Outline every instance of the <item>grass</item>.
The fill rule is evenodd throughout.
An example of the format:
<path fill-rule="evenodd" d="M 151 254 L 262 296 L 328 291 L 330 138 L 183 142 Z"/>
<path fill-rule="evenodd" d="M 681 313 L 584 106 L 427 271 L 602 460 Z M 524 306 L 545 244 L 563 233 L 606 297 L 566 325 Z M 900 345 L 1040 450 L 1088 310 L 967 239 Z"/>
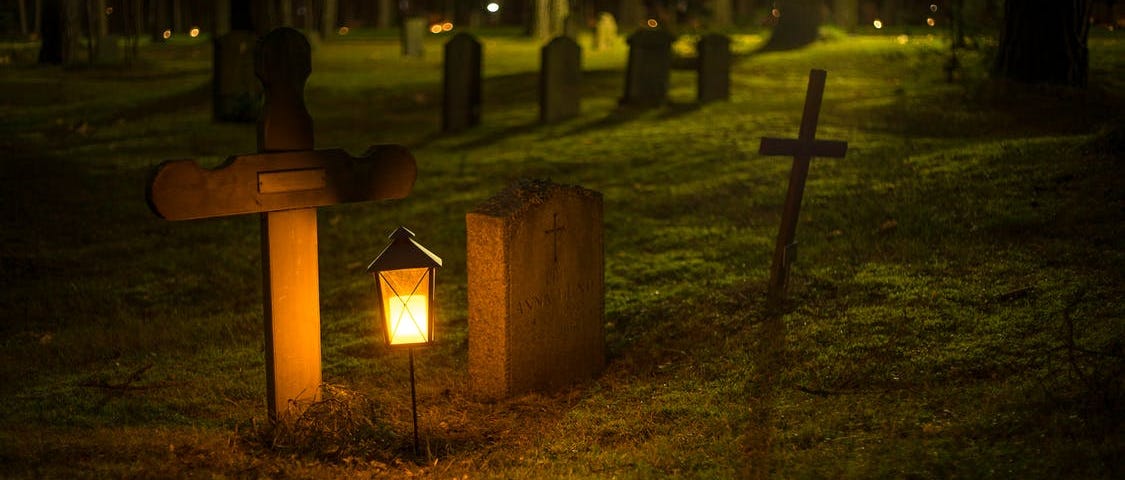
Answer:
<path fill-rule="evenodd" d="M 339 146 L 358 154 L 374 143 L 405 143 L 417 157 L 420 173 L 413 194 L 406 201 L 326 207 L 319 212 L 324 374 L 337 393 L 308 430 L 272 431 L 265 419 L 258 220 L 244 217 L 173 223 L 154 218 L 142 200 L 148 170 L 166 158 L 195 158 L 208 165 L 254 149 L 254 126 L 210 122 L 208 43 L 188 40 L 143 49 L 144 63 L 132 69 L 70 69 L 7 65 L 0 69 L 0 139 L 5 153 L 0 171 L 0 326 L 0 378 L 11 392 L 0 414 L 0 474 L 6 477 L 348 477 L 426 475 L 437 477 L 947 478 L 1115 478 L 1121 475 L 1125 294 L 1125 188 L 1120 161 L 1125 42 L 1107 33 L 1091 38 L 1091 88 L 1085 91 L 1009 85 L 986 80 L 984 52 L 967 52 L 962 82 L 943 82 L 944 40 L 922 36 L 844 36 L 795 52 L 741 56 L 732 71 L 732 101 L 697 106 L 690 72 L 673 71 L 670 106 L 646 111 L 618 110 L 626 50 L 584 51 L 583 115 L 550 127 L 536 124 L 537 45 L 512 35 L 485 36 L 484 123 L 465 134 L 440 135 L 440 41 L 431 36 L 424 60 L 401 60 L 393 37 L 375 35 L 317 46 L 306 95 L 320 147 Z M 527 395 L 495 403 L 474 402 L 468 384 L 464 213 L 515 180 L 531 176 L 601 190 L 606 202 L 606 326 L 610 363 L 601 378 L 558 393 Z M 399 223 L 446 261 L 439 274 L 441 343 L 417 356 L 423 455 L 412 456 L 406 358 L 381 346 L 370 320 L 374 299 L 364 268 Z M 774 316 L 764 309 L 765 284 L 790 161 L 756 155 L 760 136 L 795 136 L 809 68 L 829 70 L 818 137 L 849 140 L 847 159 L 814 159 L 798 232 L 801 247 L 786 311 Z M 762 37 L 746 35 L 734 42 L 744 54 Z"/>

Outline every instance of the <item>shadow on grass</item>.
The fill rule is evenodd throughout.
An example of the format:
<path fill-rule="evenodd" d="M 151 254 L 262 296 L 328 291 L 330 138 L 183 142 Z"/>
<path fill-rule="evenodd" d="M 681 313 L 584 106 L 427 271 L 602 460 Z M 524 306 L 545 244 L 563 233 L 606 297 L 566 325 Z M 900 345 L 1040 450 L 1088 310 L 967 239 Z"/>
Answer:
<path fill-rule="evenodd" d="M 212 90 L 209 82 L 205 82 L 189 90 L 156 98 L 129 108 L 110 113 L 109 117 L 103 120 L 108 122 L 120 120 L 132 121 L 149 117 L 157 113 L 174 112 L 197 107 L 201 104 L 205 104 L 209 106 L 211 102 Z"/>

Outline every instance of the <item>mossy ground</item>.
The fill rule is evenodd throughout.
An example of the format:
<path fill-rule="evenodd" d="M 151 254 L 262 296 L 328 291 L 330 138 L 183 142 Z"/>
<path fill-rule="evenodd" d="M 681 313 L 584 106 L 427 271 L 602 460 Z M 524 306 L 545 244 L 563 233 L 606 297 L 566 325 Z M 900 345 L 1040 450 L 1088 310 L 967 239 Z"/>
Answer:
<path fill-rule="evenodd" d="M 164 159 L 195 158 L 208 166 L 255 148 L 255 126 L 211 123 L 209 102 L 210 48 L 203 40 L 143 47 L 143 63 L 132 68 L 70 69 L 7 65 L 0 69 L 2 250 L 0 257 L 1 378 L 10 392 L 0 414 L 0 473 L 7 477 L 358 477 L 407 474 L 452 477 L 947 478 L 1120 478 L 1125 370 L 1125 181 L 1121 164 L 1125 41 L 1101 32 L 1091 38 L 1091 86 L 1087 91 L 1008 85 L 986 79 L 984 51 L 965 54 L 959 83 L 944 82 L 945 41 L 938 36 L 839 36 L 797 52 L 748 55 L 761 36 L 737 36 L 731 101 L 696 106 L 693 73 L 673 71 L 670 105 L 652 110 L 618 109 L 626 50 L 584 51 L 583 115 L 566 123 L 539 126 L 536 99 L 538 45 L 513 35 L 484 33 L 484 124 L 460 135 L 441 135 L 440 37 L 430 38 L 425 60 L 403 60 L 390 34 L 318 45 L 306 93 L 319 147 L 338 146 L 358 154 L 374 143 L 405 143 L 417 158 L 420 176 L 411 196 L 404 201 L 327 207 L 319 212 L 324 374 L 342 398 L 364 401 L 317 420 L 336 429 L 287 437 L 266 427 L 258 224 L 256 216 L 175 223 L 156 219 L 143 202 L 148 170 Z M 470 400 L 468 378 L 464 213 L 518 178 L 547 178 L 604 192 L 606 224 L 606 318 L 610 362 L 602 377 L 563 392 L 482 404 Z M 440 344 L 417 355 L 423 455 L 410 455 L 410 408 L 405 356 L 382 347 L 371 320 L 373 288 L 364 268 L 400 223 L 440 256 Z M 789 306 L 778 316 L 765 310 L 763 293 L 791 161 L 756 154 L 760 136 L 795 136 L 809 68 L 830 72 L 817 137 L 849 141 L 847 159 L 815 159 L 806 191 Z"/>

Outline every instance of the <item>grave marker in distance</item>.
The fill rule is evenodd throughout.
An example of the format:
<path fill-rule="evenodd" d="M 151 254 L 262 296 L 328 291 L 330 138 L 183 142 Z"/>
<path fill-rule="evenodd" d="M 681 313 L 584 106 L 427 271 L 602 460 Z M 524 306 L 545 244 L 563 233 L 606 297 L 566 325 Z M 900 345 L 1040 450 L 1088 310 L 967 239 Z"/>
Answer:
<path fill-rule="evenodd" d="M 619 101 L 623 105 L 640 106 L 644 107 L 657 106 L 665 103 L 670 81 L 671 57 L 671 47 L 674 37 L 666 31 L 646 29 L 639 30 L 630 36 L 628 40 L 630 47 L 626 75 L 624 97 Z"/>
<path fill-rule="evenodd" d="M 728 100 L 730 95 L 730 66 L 731 62 L 730 47 L 730 41 L 727 36 L 719 34 L 706 34 L 697 43 L 698 60 L 697 64 L 698 74 L 697 100 L 701 103 L 723 100 Z"/>
<path fill-rule="evenodd" d="M 595 50 L 604 50 L 616 46 L 618 41 L 618 30 L 616 21 L 613 15 L 607 12 L 600 12 L 595 26 L 594 45 Z"/>
<path fill-rule="evenodd" d="M 248 122 L 256 121 L 261 112 L 262 102 L 262 91 L 260 83 L 254 72 L 254 54 L 257 37 L 253 32 L 246 30 L 233 30 L 216 38 L 213 43 L 213 67 L 212 90 L 213 114 L 214 119 L 219 121 Z"/>
<path fill-rule="evenodd" d="M 481 44 L 470 34 L 462 32 L 453 36 L 444 46 L 443 107 L 443 132 L 458 132 L 480 124 L 481 114 Z"/>
<path fill-rule="evenodd" d="M 580 110 L 581 48 L 571 37 L 561 36 L 555 38 L 541 49 L 540 94 L 540 117 L 542 122 L 549 123 L 577 116 Z"/>
<path fill-rule="evenodd" d="M 602 194 L 576 186 L 565 186 L 537 180 L 517 183 L 466 215 L 469 316 L 469 371 L 475 396 L 484 399 L 498 399 L 529 391 L 554 389 L 598 375 L 605 365 L 604 300 L 604 251 Z"/>
<path fill-rule="evenodd" d="M 402 56 L 420 58 L 424 56 L 424 47 L 423 43 L 424 37 L 427 31 L 426 19 L 421 17 L 410 17 L 403 20 L 400 34 L 400 38 L 402 45 Z"/>

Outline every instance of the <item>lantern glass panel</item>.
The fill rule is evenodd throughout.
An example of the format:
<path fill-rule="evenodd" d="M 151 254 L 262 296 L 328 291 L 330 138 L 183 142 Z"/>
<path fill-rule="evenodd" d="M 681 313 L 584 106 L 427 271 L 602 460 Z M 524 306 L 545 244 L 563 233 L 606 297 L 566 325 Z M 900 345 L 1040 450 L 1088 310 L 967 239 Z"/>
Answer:
<path fill-rule="evenodd" d="M 412 268 L 406 269 L 382 271 L 378 273 L 378 280 L 383 306 L 384 326 L 389 345 L 400 345 L 428 343 L 431 339 L 429 315 L 431 268 Z"/>

